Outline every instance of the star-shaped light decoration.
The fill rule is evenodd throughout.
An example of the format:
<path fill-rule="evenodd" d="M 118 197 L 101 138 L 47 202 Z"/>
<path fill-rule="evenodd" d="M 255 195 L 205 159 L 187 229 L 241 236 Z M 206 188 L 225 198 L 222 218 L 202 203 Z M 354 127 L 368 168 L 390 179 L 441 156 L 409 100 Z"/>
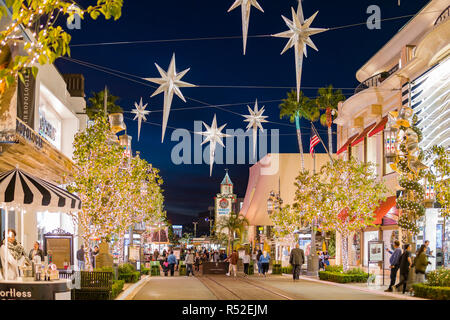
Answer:
<path fill-rule="evenodd" d="M 205 123 L 203 121 L 203 123 L 206 128 L 206 132 L 196 132 L 194 133 L 202 135 L 206 137 L 202 144 L 203 145 L 208 142 L 210 142 L 210 176 L 212 176 L 212 171 L 214 162 L 216 146 L 218 142 L 222 147 L 225 147 L 222 141 L 222 137 L 227 137 L 231 136 L 223 133 L 222 134 L 222 130 L 225 128 L 226 124 L 218 128 L 217 125 L 216 115 L 214 115 L 214 118 L 211 126 L 209 126 Z"/>
<path fill-rule="evenodd" d="M 163 143 L 167 125 L 174 94 L 175 94 L 186 103 L 186 101 L 184 97 L 180 90 L 180 87 L 195 87 L 195 85 L 182 81 L 181 80 L 184 75 L 191 69 L 189 68 L 179 73 L 176 72 L 175 55 L 174 53 L 167 72 L 162 69 L 159 65 L 155 63 L 156 66 L 162 78 L 145 78 L 145 80 L 159 84 L 161 86 L 152 94 L 151 98 L 163 92 L 164 92 L 164 108 L 163 112 L 162 135 L 162 141 Z"/>
<path fill-rule="evenodd" d="M 245 56 L 246 52 L 246 49 L 248 33 L 249 24 L 251 7 L 253 6 L 262 12 L 264 12 L 264 11 L 257 1 L 258 0 L 236 0 L 232 5 L 228 11 L 229 12 L 235 9 L 239 6 L 241 6 L 242 22 L 243 44 L 243 53 Z"/>
<path fill-rule="evenodd" d="M 250 106 L 247 106 L 250 113 L 250 115 L 242 115 L 247 119 L 243 121 L 245 122 L 249 122 L 248 126 L 247 127 L 247 131 L 251 129 L 252 127 L 253 131 L 253 155 L 255 158 L 256 151 L 257 137 L 258 127 L 263 133 L 264 131 L 262 124 L 262 123 L 269 122 L 265 119 L 269 117 L 267 116 L 263 116 L 264 111 L 265 111 L 263 106 L 262 109 L 258 110 L 258 101 L 256 100 L 254 108 L 254 110 L 251 109 Z"/>
<path fill-rule="evenodd" d="M 147 120 L 146 116 L 151 112 L 147 110 L 145 110 L 148 104 L 143 105 L 143 102 L 142 97 L 141 97 L 139 105 L 135 102 L 135 108 L 137 109 L 132 110 L 132 114 L 133 113 L 136 115 L 134 119 L 133 120 L 139 119 L 138 120 L 138 142 L 140 138 L 141 124 L 142 126 L 142 120 L 147 121 Z"/>
<path fill-rule="evenodd" d="M 310 38 L 311 35 L 317 34 L 328 30 L 329 29 L 317 28 L 310 28 L 310 26 L 317 15 L 318 11 L 315 14 L 305 21 L 303 17 L 303 11 L 300 0 L 297 12 L 292 7 L 292 21 L 283 16 L 281 16 L 290 30 L 273 35 L 275 37 L 290 38 L 287 44 L 281 53 L 284 54 L 289 49 L 293 47 L 295 48 L 295 60 L 297 84 L 297 96 L 298 102 L 300 97 L 300 89 L 302 72 L 303 58 L 303 53 L 307 58 L 307 46 L 309 46 L 317 51 L 319 51 Z"/>

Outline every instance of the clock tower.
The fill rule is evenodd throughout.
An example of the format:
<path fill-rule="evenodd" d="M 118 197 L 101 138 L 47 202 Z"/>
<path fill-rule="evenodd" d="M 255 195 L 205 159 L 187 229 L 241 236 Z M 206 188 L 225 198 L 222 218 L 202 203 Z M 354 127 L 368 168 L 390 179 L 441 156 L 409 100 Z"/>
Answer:
<path fill-rule="evenodd" d="M 221 220 L 229 216 L 236 201 L 237 197 L 233 192 L 233 184 L 230 178 L 228 173 L 228 169 L 226 169 L 226 174 L 221 184 L 220 188 L 220 192 L 215 198 L 215 221 L 216 223 Z M 225 232 L 226 230 L 221 231 Z"/>

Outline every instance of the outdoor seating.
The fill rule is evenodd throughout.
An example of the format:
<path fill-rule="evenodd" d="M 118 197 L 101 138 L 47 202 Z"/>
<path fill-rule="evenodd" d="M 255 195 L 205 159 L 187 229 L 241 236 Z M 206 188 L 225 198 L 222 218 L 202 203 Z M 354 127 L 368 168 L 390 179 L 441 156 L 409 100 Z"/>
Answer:
<path fill-rule="evenodd" d="M 94 272 L 80 271 L 82 272 L 77 272 L 76 277 L 80 277 L 79 279 L 80 287 L 72 290 L 72 300 L 109 300 L 111 295 L 112 287 L 112 276 L 113 276 L 111 272 Z"/>

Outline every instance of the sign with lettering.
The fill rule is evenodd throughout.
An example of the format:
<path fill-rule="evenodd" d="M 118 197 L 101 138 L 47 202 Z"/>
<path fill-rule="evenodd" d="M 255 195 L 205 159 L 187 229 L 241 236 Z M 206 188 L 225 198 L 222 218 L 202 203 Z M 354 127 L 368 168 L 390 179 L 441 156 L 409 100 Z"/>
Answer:
<path fill-rule="evenodd" d="M 18 134 L 33 144 L 38 148 L 41 149 L 43 146 L 43 139 L 33 130 L 18 119 L 16 119 L 16 133 Z"/>
<path fill-rule="evenodd" d="M 376 241 L 369 241 L 368 243 L 369 259 L 369 263 L 372 263 L 383 262 L 384 246 L 384 242 Z"/>
<path fill-rule="evenodd" d="M 36 84 L 36 80 L 32 73 L 32 68 L 25 68 L 22 72 L 23 77 L 24 81 L 18 80 L 17 108 L 17 117 L 19 118 L 26 124 L 31 128 L 34 129 L 34 116 L 35 106 Z"/>

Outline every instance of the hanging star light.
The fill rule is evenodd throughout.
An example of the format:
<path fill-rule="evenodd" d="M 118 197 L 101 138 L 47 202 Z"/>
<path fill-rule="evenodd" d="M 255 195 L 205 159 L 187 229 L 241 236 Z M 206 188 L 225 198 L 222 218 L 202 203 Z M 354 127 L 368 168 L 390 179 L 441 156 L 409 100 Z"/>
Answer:
<path fill-rule="evenodd" d="M 139 119 L 138 120 L 138 142 L 140 138 L 141 124 L 142 126 L 142 120 L 147 121 L 147 120 L 146 116 L 151 112 L 147 110 L 145 110 L 148 104 L 143 105 L 143 101 L 142 97 L 141 97 L 139 105 L 135 102 L 135 108 L 137 109 L 132 110 L 132 113 L 136 115 L 134 119 L 133 120 Z"/>
<path fill-rule="evenodd" d="M 216 115 L 215 115 L 211 126 L 208 126 L 206 123 L 202 122 L 206 128 L 206 132 L 194 132 L 198 134 L 205 136 L 207 138 L 203 141 L 202 145 L 207 144 L 205 143 L 210 142 L 210 176 L 212 176 L 212 172 L 214 161 L 217 142 L 223 147 L 225 147 L 222 141 L 222 137 L 231 137 L 228 135 L 221 132 L 225 128 L 226 124 L 218 128 L 217 125 Z"/>
<path fill-rule="evenodd" d="M 247 106 L 250 113 L 250 115 L 242 115 L 247 119 L 243 121 L 245 122 L 249 122 L 249 123 L 247 127 L 247 131 L 251 129 L 252 127 L 253 131 L 253 155 L 255 158 L 256 151 L 257 137 L 258 127 L 263 133 L 264 131 L 262 124 L 269 121 L 265 120 L 269 116 L 263 116 L 264 111 L 265 111 L 263 106 L 261 110 L 258 110 L 258 101 L 256 100 L 254 108 L 254 110 L 251 109 L 250 106 Z"/>
<path fill-rule="evenodd" d="M 303 17 L 303 11 L 300 0 L 297 12 L 292 7 L 292 21 L 283 16 L 281 16 L 290 30 L 273 35 L 275 37 L 290 38 L 287 44 L 281 53 L 284 54 L 289 49 L 293 47 L 295 48 L 295 60 L 297 84 L 297 101 L 299 101 L 303 61 L 303 53 L 307 58 L 307 46 L 309 46 L 317 51 L 319 51 L 309 36 L 327 31 L 329 29 L 317 28 L 310 28 L 310 26 L 317 15 L 318 11 L 315 14 L 305 21 Z"/>
<path fill-rule="evenodd" d="M 228 12 L 229 12 L 235 9 L 241 5 L 242 22 L 243 44 L 243 53 L 245 56 L 246 52 L 246 49 L 248 33 L 249 24 L 251 7 L 253 6 L 262 12 L 264 12 L 264 11 L 260 5 L 258 4 L 257 0 L 236 0 L 229 9 Z"/>
<path fill-rule="evenodd" d="M 197 87 L 194 85 L 180 80 L 191 69 L 189 68 L 179 73 L 176 72 L 175 54 L 174 53 L 167 72 L 162 69 L 159 65 L 155 63 L 156 66 L 162 78 L 145 78 L 145 80 L 159 84 L 161 86 L 153 93 L 151 97 L 153 97 L 163 92 L 164 92 L 164 108 L 163 113 L 162 136 L 162 142 L 163 142 L 170 112 L 171 106 L 173 99 L 173 95 L 175 94 L 181 99 L 186 102 L 185 98 L 181 92 L 180 87 Z"/>

